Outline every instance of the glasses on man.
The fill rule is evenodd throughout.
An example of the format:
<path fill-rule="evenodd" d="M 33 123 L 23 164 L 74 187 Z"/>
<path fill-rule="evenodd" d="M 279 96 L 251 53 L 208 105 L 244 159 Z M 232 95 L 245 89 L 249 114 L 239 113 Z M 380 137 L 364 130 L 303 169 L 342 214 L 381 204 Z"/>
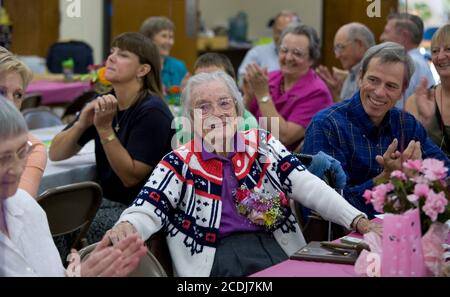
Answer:
<path fill-rule="evenodd" d="M 299 59 L 303 59 L 307 57 L 308 55 L 308 51 L 304 49 L 298 48 L 296 48 L 290 49 L 284 46 L 280 46 L 279 50 L 281 54 L 287 55 L 290 52 L 295 57 Z"/>
<path fill-rule="evenodd" d="M 338 54 L 345 50 L 345 49 L 352 41 L 353 40 L 342 43 L 339 43 L 335 45 L 333 49 L 334 49 L 335 54 Z"/>
<path fill-rule="evenodd" d="M 28 157 L 32 150 L 32 143 L 28 140 L 25 144 L 14 153 L 5 153 L 7 154 L 0 155 L 0 168 L 5 168 L 9 167 L 15 163 L 16 157 L 20 162 Z"/>
<path fill-rule="evenodd" d="M 195 105 L 194 109 L 198 109 L 201 110 L 202 116 L 207 116 L 212 114 L 214 110 L 214 105 L 215 105 L 217 109 L 224 111 L 228 111 L 232 110 L 235 106 L 234 99 L 230 97 L 223 97 L 216 101 L 215 103 L 211 102 L 202 102 L 196 105 Z"/>

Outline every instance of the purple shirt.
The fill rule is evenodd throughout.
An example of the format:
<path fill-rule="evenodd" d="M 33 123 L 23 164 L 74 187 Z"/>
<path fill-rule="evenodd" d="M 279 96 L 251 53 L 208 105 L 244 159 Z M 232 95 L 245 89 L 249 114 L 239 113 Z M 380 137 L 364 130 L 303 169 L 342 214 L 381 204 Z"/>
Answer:
<path fill-rule="evenodd" d="M 209 152 L 202 146 L 202 157 L 204 161 L 207 161 L 214 158 L 220 160 L 223 165 L 223 177 L 221 194 L 222 210 L 219 232 L 219 237 L 223 238 L 235 232 L 248 232 L 264 230 L 263 227 L 255 225 L 244 216 L 238 213 L 235 205 L 235 201 L 233 193 L 238 187 L 238 182 L 236 177 L 231 159 L 236 153 L 238 147 L 243 147 L 243 139 L 236 134 L 235 137 L 234 148 L 234 152 L 230 152 L 227 157 Z"/>
<path fill-rule="evenodd" d="M 281 71 L 274 71 L 269 73 L 269 91 L 277 111 L 286 121 L 295 123 L 306 129 L 314 115 L 319 111 L 333 104 L 332 96 L 329 90 L 325 84 L 315 72 L 311 68 L 307 73 L 298 80 L 290 89 L 283 93 L 281 88 L 283 79 Z M 258 119 L 262 116 L 256 98 L 253 98 L 249 109 Z M 298 146 L 299 142 L 286 147 L 290 150 L 294 149 Z"/>

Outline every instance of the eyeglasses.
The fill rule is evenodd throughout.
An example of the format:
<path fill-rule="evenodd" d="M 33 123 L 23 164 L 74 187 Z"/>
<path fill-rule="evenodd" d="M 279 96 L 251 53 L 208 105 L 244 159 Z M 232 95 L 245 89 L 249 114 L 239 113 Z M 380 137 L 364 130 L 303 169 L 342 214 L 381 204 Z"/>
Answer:
<path fill-rule="evenodd" d="M 235 107 L 234 100 L 232 97 L 223 97 L 214 103 L 210 102 L 204 102 L 197 105 L 195 105 L 194 110 L 197 109 L 201 110 L 202 114 L 202 116 L 207 116 L 212 114 L 214 110 L 214 104 L 219 109 L 223 111 L 229 111 L 233 109 Z"/>
<path fill-rule="evenodd" d="M 348 45 L 354 41 L 352 40 L 350 41 L 348 41 L 344 43 L 339 43 L 335 45 L 333 49 L 334 49 L 335 54 L 338 54 L 342 52 L 347 46 Z"/>
<path fill-rule="evenodd" d="M 280 46 L 279 50 L 281 54 L 286 55 L 287 55 L 290 51 L 292 55 L 297 58 L 300 59 L 306 58 L 308 55 L 308 51 L 304 49 L 296 48 L 290 49 L 284 46 Z"/>
<path fill-rule="evenodd" d="M 31 152 L 32 150 L 32 143 L 28 140 L 19 150 L 14 153 L 8 153 L 0 156 L 0 168 L 5 168 L 9 167 L 13 165 L 16 159 L 16 156 L 21 161 L 27 158 Z"/>

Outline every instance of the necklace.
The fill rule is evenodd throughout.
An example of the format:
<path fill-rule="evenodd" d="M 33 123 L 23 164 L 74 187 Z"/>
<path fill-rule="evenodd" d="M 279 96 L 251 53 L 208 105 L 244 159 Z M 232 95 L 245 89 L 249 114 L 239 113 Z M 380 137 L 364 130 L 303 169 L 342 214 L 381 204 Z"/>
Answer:
<path fill-rule="evenodd" d="M 118 116 L 118 111 L 115 116 L 116 121 L 116 125 L 115 125 L 114 129 L 116 132 L 117 133 L 120 129 L 120 124 L 121 120 L 125 117 L 124 116 L 123 114 L 119 121 Z"/>
<path fill-rule="evenodd" d="M 126 116 L 129 110 L 132 109 L 133 109 L 133 105 L 137 102 L 140 97 L 142 93 L 140 92 L 139 92 L 136 97 L 124 110 L 124 112 L 120 118 L 120 120 L 118 116 L 119 110 L 117 106 L 117 111 L 115 115 L 116 124 L 114 128 L 114 130 L 117 132 L 115 133 L 119 132 L 120 128 L 120 125 L 123 119 L 127 117 Z"/>

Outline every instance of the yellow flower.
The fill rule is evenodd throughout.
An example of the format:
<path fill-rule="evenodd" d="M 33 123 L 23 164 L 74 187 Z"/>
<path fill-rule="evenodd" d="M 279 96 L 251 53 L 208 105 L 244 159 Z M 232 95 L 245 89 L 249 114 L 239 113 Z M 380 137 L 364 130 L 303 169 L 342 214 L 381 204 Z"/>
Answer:
<path fill-rule="evenodd" d="M 112 85 L 111 84 L 105 77 L 106 67 L 100 67 L 102 68 L 98 69 L 98 82 L 103 85 L 108 86 Z"/>
<path fill-rule="evenodd" d="M 265 213 L 264 214 L 264 218 L 265 224 L 267 227 L 271 227 L 276 221 L 277 215 L 275 210 L 273 209 L 271 209 L 271 210 Z"/>

